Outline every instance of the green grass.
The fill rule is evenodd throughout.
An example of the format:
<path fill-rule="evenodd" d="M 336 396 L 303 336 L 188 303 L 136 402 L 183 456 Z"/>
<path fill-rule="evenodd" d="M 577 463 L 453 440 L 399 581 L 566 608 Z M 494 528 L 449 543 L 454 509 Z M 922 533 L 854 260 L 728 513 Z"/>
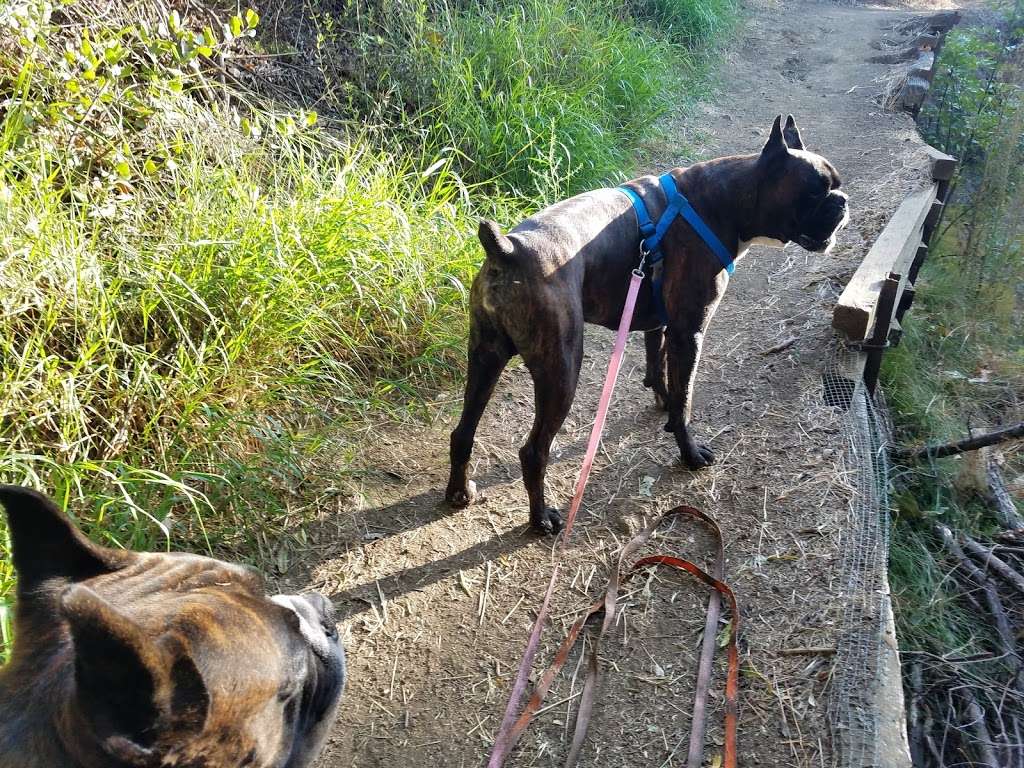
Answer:
<path fill-rule="evenodd" d="M 1011 391 L 1024 391 L 1024 364 L 1013 288 L 999 282 L 976 284 L 959 256 L 956 228 L 933 244 L 934 255 L 924 265 L 918 283 L 917 302 L 904 318 L 902 343 L 886 353 L 882 374 L 886 397 L 898 429 L 899 440 L 906 443 L 943 442 L 965 436 L 971 427 L 1001 424 L 1013 410 Z M 948 578 L 951 564 L 930 528 L 935 521 L 984 540 L 999 529 L 986 503 L 958 479 L 965 469 L 963 458 L 947 458 L 899 469 L 890 564 L 898 630 L 904 649 L 940 654 L 956 649 L 966 654 L 993 647 L 987 629 L 963 602 L 961 586 Z M 946 215 L 956 216 L 956 207 Z"/>
<path fill-rule="evenodd" d="M 91 533 L 113 545 L 132 547 L 168 546 L 167 517 L 177 512 L 174 540 L 217 550 L 273 526 L 273 494 L 290 486 L 271 476 L 258 483 L 261 454 L 295 450 L 295 433 L 328 417 L 345 420 L 383 406 L 399 406 L 417 390 L 455 372 L 463 354 L 465 293 L 480 256 L 471 238 L 474 226 L 457 181 L 441 168 L 427 176 L 387 154 L 358 144 L 309 155 L 296 146 L 268 150 L 255 144 L 226 164 L 212 165 L 200 157 L 183 157 L 157 190 L 144 190 L 114 206 L 115 226 L 92 219 L 90 206 L 70 207 L 32 175 L 2 179 L 11 196 L 0 229 L 8 254 L 0 303 L 0 478 L 47 487 L 85 511 Z M 9 591 L 11 574 L 8 567 L 0 571 L 0 590 Z M 254 497 L 239 493 L 235 483 L 251 486 Z"/>
<path fill-rule="evenodd" d="M 652 131 L 654 119 L 671 105 L 681 85 L 669 43 L 607 13 L 605 3 L 558 0 L 534 0 L 506 8 L 494 7 L 494 15 L 458 15 L 444 32 L 444 46 L 424 46 L 414 53 L 431 79 L 417 99 L 427 105 L 428 143 L 457 148 L 467 178 L 490 183 L 530 199 L 547 200 L 617 178 L 628 168 L 636 141 Z"/>
<path fill-rule="evenodd" d="M 486 214 L 507 223 L 568 192 L 622 178 L 659 114 L 700 91 L 706 50 L 731 18 L 730 5 L 651 4 L 684 20 L 699 10 L 687 33 L 608 0 L 470 4 L 428 16 L 410 4 L 373 30 L 375 45 L 406 57 L 375 60 L 377 92 L 364 94 L 364 103 L 400 92 L 413 101 L 413 113 L 374 112 L 328 133 L 309 114 L 285 115 L 271 104 L 247 105 L 252 96 L 236 93 L 231 111 L 222 110 L 197 64 L 206 46 L 231 52 L 234 41 L 196 37 L 184 21 L 172 18 L 162 33 L 109 19 L 83 36 L 38 18 L 20 28 L 21 42 L 0 48 L 0 98 L 11 100 L 0 120 L 0 480 L 42 487 L 73 513 L 90 536 L 111 546 L 144 549 L 186 548 L 261 564 L 278 555 L 275 540 L 315 513 L 320 500 L 338 492 L 348 459 L 358 451 L 356 424 L 386 412 L 425 412 L 425 395 L 460 374 L 464 354 L 467 288 L 483 255 L 475 241 L 476 218 Z M 10 641 L 9 609 L 14 582 L 5 527 L 0 519 L 0 656 Z M 256 19 L 240 16 L 239 34 L 255 33 Z"/>

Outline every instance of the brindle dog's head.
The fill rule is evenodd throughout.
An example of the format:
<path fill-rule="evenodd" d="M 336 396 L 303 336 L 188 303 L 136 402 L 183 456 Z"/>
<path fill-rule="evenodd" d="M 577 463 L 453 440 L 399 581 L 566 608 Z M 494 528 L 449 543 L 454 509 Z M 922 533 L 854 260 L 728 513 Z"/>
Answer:
<path fill-rule="evenodd" d="M 769 138 L 757 160 L 759 232 L 782 242 L 794 241 L 807 250 L 817 252 L 827 251 L 834 245 L 836 233 L 848 222 L 849 216 L 846 194 L 840 190 L 840 178 L 832 164 L 822 156 L 806 150 L 793 116 L 789 115 L 783 128 L 781 115 L 776 118 Z"/>
<path fill-rule="evenodd" d="M 331 605 L 320 595 L 267 597 L 260 576 L 250 569 L 190 554 L 144 554 L 107 549 L 91 543 L 48 498 L 25 488 L 0 485 L 0 502 L 6 507 L 18 580 L 14 648 L 10 663 L 0 671 L 0 765 L 55 768 L 302 768 L 320 754 L 344 684 L 345 666 Z"/>

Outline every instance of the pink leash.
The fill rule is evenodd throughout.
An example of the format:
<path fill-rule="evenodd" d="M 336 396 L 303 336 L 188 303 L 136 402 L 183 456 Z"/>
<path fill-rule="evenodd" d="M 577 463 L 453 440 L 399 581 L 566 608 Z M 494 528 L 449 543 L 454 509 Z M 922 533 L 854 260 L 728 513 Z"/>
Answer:
<path fill-rule="evenodd" d="M 558 550 L 559 557 L 566 548 L 601 439 L 611 399 L 619 371 L 640 285 L 645 275 L 639 268 L 633 270 L 615 342 L 606 375 L 595 419 Z M 560 562 L 556 561 L 553 567 L 550 581 L 539 612 L 532 629 L 488 763 L 488 768 L 500 768 L 504 763 L 512 742 L 512 729 L 517 719 L 529 674 L 539 643 L 540 636 L 560 569 Z"/>

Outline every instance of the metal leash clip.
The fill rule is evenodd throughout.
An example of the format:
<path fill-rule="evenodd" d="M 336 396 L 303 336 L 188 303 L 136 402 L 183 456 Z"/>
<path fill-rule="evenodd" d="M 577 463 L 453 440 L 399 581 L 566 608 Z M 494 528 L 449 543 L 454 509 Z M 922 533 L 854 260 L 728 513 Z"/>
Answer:
<path fill-rule="evenodd" d="M 644 269 L 647 257 L 650 255 L 650 251 L 646 249 L 642 240 L 639 249 L 640 255 L 641 257 L 638 266 L 632 270 L 632 274 L 643 279 L 645 276 Z"/>

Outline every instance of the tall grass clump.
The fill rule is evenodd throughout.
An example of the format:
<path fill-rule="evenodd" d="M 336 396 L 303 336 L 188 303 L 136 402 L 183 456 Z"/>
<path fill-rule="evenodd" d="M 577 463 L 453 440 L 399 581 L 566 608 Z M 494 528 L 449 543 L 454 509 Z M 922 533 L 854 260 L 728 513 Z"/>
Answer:
<path fill-rule="evenodd" d="M 728 0 L 628 0 L 626 6 L 634 17 L 647 23 L 671 40 L 682 44 L 693 50 L 703 50 L 713 47 L 735 22 L 737 11 L 736 5 Z"/>
<path fill-rule="evenodd" d="M 16 46 L 4 50 L 2 87 L 11 96 L 0 126 L 0 480 L 42 486 L 75 511 L 90 534 L 112 546 L 153 548 L 175 544 L 252 559 L 256 544 L 281 527 L 307 465 L 321 447 L 306 434 L 329 418 L 343 423 L 375 407 L 400 405 L 421 387 L 453 373 L 461 356 L 465 294 L 477 261 L 468 191 L 443 160 L 434 163 L 355 138 L 337 139 L 317 131 L 314 116 L 255 114 L 242 119 L 209 98 L 210 82 L 176 62 L 183 37 L 206 47 L 203 33 L 181 32 L 177 18 L 160 30 L 131 26 L 61 36 L 48 15 L 26 6 L 24 17 L 3 19 L 22 33 Z M 0 600 L 7 601 L 14 579 L 0 519 Z"/>
<path fill-rule="evenodd" d="M 416 101 L 429 105 L 423 113 L 429 145 L 454 147 L 462 159 L 463 175 L 473 180 L 492 183 L 523 197 L 544 200 L 604 183 L 622 173 L 637 142 L 653 130 L 653 120 L 678 98 L 681 83 L 667 43 L 606 12 L 607 3 L 560 0 L 530 0 L 524 3 L 450 16 L 436 33 L 444 45 L 420 47 L 415 53 L 429 77 Z"/>
<path fill-rule="evenodd" d="M 681 0 L 640 0 L 624 4 L 603 0 L 486 0 L 459 2 L 417 0 L 387 5 L 371 0 L 349 10 L 353 27 L 340 29 L 328 19 L 321 24 L 328 39 L 335 39 L 336 60 L 352 49 L 366 53 L 346 68 L 347 76 L 363 84 L 360 95 L 342 87 L 336 95 L 351 108 L 371 109 L 415 145 L 452 152 L 461 178 L 541 203 L 622 177 L 637 146 L 657 136 L 657 116 L 699 98 L 707 53 L 720 41 L 736 17 L 733 0 L 716 0 L 708 5 Z M 366 94 L 375 94 L 372 106 L 365 103 Z"/>

